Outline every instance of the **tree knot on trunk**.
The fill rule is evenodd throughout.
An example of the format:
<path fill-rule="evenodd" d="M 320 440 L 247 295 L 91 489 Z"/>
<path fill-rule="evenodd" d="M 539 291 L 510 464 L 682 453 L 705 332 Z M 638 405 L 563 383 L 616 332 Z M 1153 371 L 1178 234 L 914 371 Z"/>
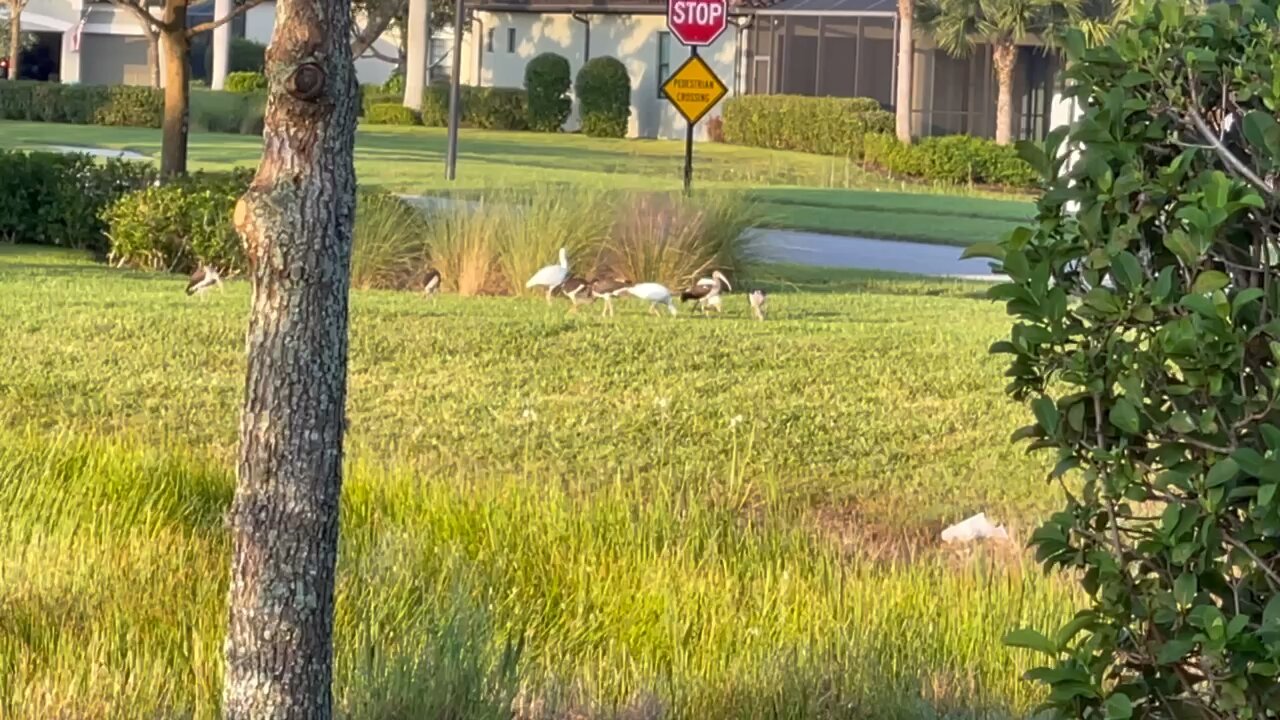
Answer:
<path fill-rule="evenodd" d="M 319 98 L 325 91 L 326 83 L 326 74 L 324 70 L 318 63 L 312 62 L 300 63 L 286 79 L 285 87 L 290 96 L 299 101 L 312 102 Z"/>

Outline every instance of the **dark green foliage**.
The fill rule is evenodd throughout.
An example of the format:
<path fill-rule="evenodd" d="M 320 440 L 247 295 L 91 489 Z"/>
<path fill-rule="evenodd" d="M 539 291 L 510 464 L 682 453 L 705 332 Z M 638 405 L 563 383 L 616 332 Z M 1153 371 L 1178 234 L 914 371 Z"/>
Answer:
<path fill-rule="evenodd" d="M 0 151 L 0 241 L 49 244 L 98 250 L 105 249 L 104 225 L 98 215 L 124 193 L 149 186 L 156 176 L 156 171 L 150 163 L 110 159 L 99 164 L 87 155 Z"/>
<path fill-rule="evenodd" d="M 163 110 L 163 95 L 161 90 L 139 86 L 93 86 L 21 81 L 0 83 L 0 119 L 94 125 L 160 128 Z M 225 93 L 212 91 L 192 90 L 191 124 L 196 129 L 231 133 L 260 134 L 266 98 L 259 93 Z"/>
<path fill-rule="evenodd" d="M 526 67 L 524 82 L 528 100 L 528 124 L 530 129 L 541 132 L 559 132 L 570 114 L 573 104 L 568 95 L 571 85 L 571 68 L 567 59 L 558 54 L 547 52 L 534 57 Z"/>
<path fill-rule="evenodd" d="M 461 124 L 466 127 L 501 130 L 527 130 L 525 92 L 517 89 L 462 86 L 461 91 Z M 449 88 L 447 84 L 433 84 L 428 87 L 424 95 L 421 112 L 417 114 L 420 123 L 429 127 L 446 127 L 448 120 L 448 100 Z M 365 87 L 362 96 L 363 114 L 367 122 L 374 123 L 370 118 L 371 109 L 378 105 L 390 104 L 401 105 L 403 96 L 372 92 L 370 87 Z"/>
<path fill-rule="evenodd" d="M 233 72 L 228 74 L 225 81 L 225 88 L 226 92 L 243 93 L 266 91 L 268 86 L 265 76 L 260 72 Z"/>
<path fill-rule="evenodd" d="M 265 46 L 247 39 L 238 38 L 231 41 L 228 63 L 228 73 L 250 72 L 255 73 L 262 73 L 265 68 Z"/>
<path fill-rule="evenodd" d="M 1036 185 L 1038 178 L 1033 168 L 1022 159 L 1015 148 L 999 145 L 990 140 L 961 135 L 926 138 L 912 145 L 903 144 L 892 135 L 876 133 L 864 138 L 864 161 L 869 164 L 894 175 L 925 181 L 949 184 L 971 184 L 1021 188 L 1028 188 Z"/>
<path fill-rule="evenodd" d="M 1276 247 L 1280 202 L 1274 183 L 1280 168 L 1280 86 L 1275 39 L 1280 32 L 1275 0 L 1212 4 L 1201 15 L 1179 0 L 1140 7 L 1136 21 L 1103 46 L 1088 50 L 1080 32 L 1067 33 L 1068 82 L 1085 114 L 1070 130 L 1056 129 L 1044 146 L 1024 145 L 1020 150 L 1047 182 L 1035 224 L 973 251 L 997 258 L 1010 280 L 990 290 L 1017 320 L 1010 335 L 991 349 L 1010 356 L 1008 393 L 1030 404 L 1036 421 L 1014 435 L 1059 455 L 1053 478 L 1068 474 L 1066 506 L 1032 535 L 1030 543 L 1045 566 L 1079 579 L 1089 602 L 1073 621 L 1049 638 L 1026 629 L 1009 635 L 1006 642 L 1043 653 L 1049 665 L 1028 675 L 1049 686 L 1048 704 L 1058 718 L 1275 718 L 1280 701 L 1280 460 L 1280 278 Z"/>
<path fill-rule="evenodd" d="M 401 71 L 397 69 L 388 78 L 381 87 L 382 92 L 389 95 L 399 95 L 402 100 L 405 92 L 405 75 Z"/>
<path fill-rule="evenodd" d="M 754 95 L 729 98 L 723 105 L 723 137 L 726 142 L 746 146 L 806 152 L 825 155 L 843 156 L 858 160 L 862 158 L 864 139 L 870 133 L 892 133 L 895 126 L 895 115 L 884 110 L 878 102 L 869 98 L 842 98 L 772 95 Z"/>
<path fill-rule="evenodd" d="M 365 114 L 365 122 L 370 124 L 393 125 L 421 125 L 419 114 L 399 103 L 381 103 L 369 106 Z"/>
<path fill-rule="evenodd" d="M 245 268 L 245 256 L 242 243 L 232 224 L 232 214 L 237 200 L 246 191 L 253 176 L 253 170 L 239 169 L 228 173 L 196 173 L 158 187 L 149 187 L 123 196 L 102 213 L 110 240 L 110 256 L 113 261 L 139 267 L 187 272 L 204 263 L 213 264 L 224 272 L 239 272 Z"/>
<path fill-rule="evenodd" d="M 631 90 L 630 79 L 625 65 L 615 58 L 605 56 L 591 59 L 580 69 L 575 82 L 575 93 L 578 100 L 583 133 L 589 136 L 621 138 L 626 136 L 630 116 Z"/>

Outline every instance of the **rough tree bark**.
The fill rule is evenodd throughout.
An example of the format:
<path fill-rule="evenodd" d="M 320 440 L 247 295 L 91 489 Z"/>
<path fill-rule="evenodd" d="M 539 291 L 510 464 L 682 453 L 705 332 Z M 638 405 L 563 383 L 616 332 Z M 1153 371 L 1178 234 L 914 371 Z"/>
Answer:
<path fill-rule="evenodd" d="M 20 67 L 21 43 L 21 15 L 27 0 L 9 0 L 8 4 L 9 12 L 9 28 L 10 32 L 9 45 L 9 61 L 10 69 L 7 79 L 14 80 L 18 79 Z"/>
<path fill-rule="evenodd" d="M 223 711 L 226 720 L 326 720 L 332 714 L 332 629 L 346 393 L 349 264 L 355 201 L 353 151 L 358 99 L 350 46 L 350 0 L 279 0 L 265 69 L 270 83 L 261 165 L 248 191 L 236 206 L 235 225 L 245 241 L 254 291 L 247 343 L 248 368 L 241 426 L 237 489 L 230 517 L 233 540 Z"/>
<path fill-rule="evenodd" d="M 165 54 L 164 71 L 164 107 L 162 127 L 162 146 L 160 172 L 162 178 L 170 178 L 185 174 L 187 166 L 187 141 L 189 126 L 189 40 L 187 30 L 187 0 L 169 0 L 165 3 L 161 36 L 161 46 Z"/>
<path fill-rule="evenodd" d="M 904 143 L 910 143 L 912 139 L 911 126 L 911 111 L 914 47 L 914 0 L 898 0 L 898 20 L 899 24 L 897 70 L 897 83 L 895 104 L 896 126 L 896 133 L 899 140 Z"/>
<path fill-rule="evenodd" d="M 998 90 L 996 114 L 996 126 L 995 139 L 998 144 L 1007 145 L 1012 143 L 1013 103 L 1013 81 L 1017 58 L 1017 46 L 1011 41 L 998 41 L 993 44 L 993 62 L 996 74 Z"/>
<path fill-rule="evenodd" d="M 428 4 L 426 0 L 409 0 L 407 26 L 407 43 L 405 83 L 403 105 L 416 110 L 421 110 L 427 81 L 428 62 L 427 51 L 427 39 L 429 35 Z"/>

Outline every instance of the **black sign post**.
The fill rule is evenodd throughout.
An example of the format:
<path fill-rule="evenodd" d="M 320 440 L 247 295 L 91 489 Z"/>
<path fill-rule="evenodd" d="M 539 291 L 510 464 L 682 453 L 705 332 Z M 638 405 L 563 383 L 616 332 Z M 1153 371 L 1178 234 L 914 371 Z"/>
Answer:
<path fill-rule="evenodd" d="M 465 17 L 464 10 L 464 0 L 456 0 L 454 20 L 454 44 L 452 50 L 452 62 L 449 98 L 449 113 L 448 142 L 446 162 L 446 177 L 450 182 L 456 179 L 458 128 L 460 116 L 460 96 L 461 46 L 463 37 L 462 24 Z"/>
<path fill-rule="evenodd" d="M 695 122 L 687 118 L 687 124 L 683 177 L 683 191 L 686 197 L 691 194 L 692 172 L 693 143 Z M 690 53 L 691 57 L 698 57 L 698 46 L 690 46 Z"/>

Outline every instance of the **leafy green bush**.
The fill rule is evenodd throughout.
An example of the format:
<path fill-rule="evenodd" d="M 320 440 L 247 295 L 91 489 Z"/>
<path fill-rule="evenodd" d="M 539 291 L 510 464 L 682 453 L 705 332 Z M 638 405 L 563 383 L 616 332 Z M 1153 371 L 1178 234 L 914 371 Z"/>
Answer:
<path fill-rule="evenodd" d="M 105 249 L 104 225 L 98 215 L 124 193 L 149 186 L 156 177 L 156 170 L 151 163 L 110 159 L 97 164 L 91 156 L 80 154 L 32 153 L 0 150 L 0 239 L 13 242 L 50 244 L 97 250 Z"/>
<path fill-rule="evenodd" d="M 588 136 L 621 138 L 626 136 L 630 116 L 631 94 L 630 78 L 625 65 L 615 58 L 605 56 L 591 59 L 580 69 L 575 82 L 575 93 L 579 103 L 582 132 Z"/>
<path fill-rule="evenodd" d="M 403 100 L 406 79 L 404 73 L 397 68 L 388 78 L 383 84 L 380 89 L 385 94 L 398 96 Z"/>
<path fill-rule="evenodd" d="M 265 76 L 260 72 L 233 72 L 228 74 L 225 80 L 225 88 L 226 92 L 240 93 L 261 92 L 267 90 L 268 84 Z"/>
<path fill-rule="evenodd" d="M 161 90 L 147 87 L 75 85 L 22 81 L 0 82 L 0 119 L 80 124 L 159 128 L 163 113 L 163 95 Z M 192 125 L 197 128 L 220 132 L 260 134 L 266 98 L 259 93 L 228 93 L 200 90 L 192 90 Z"/>
<path fill-rule="evenodd" d="M 1019 229 L 999 244 L 976 247 L 972 253 L 995 257 L 1010 280 L 991 289 L 1017 323 L 991 351 L 1009 355 L 1009 395 L 1030 403 L 1035 422 L 1014 436 L 1058 453 L 1051 479 L 1063 478 L 1065 507 L 1030 536 L 1039 561 L 1080 581 L 1088 606 L 1056 634 L 1014 631 L 1005 642 L 1041 653 L 1049 665 L 1027 675 L 1049 686 L 1046 703 L 1054 718 L 1274 718 L 1280 701 L 1280 408 L 1280 279 L 1274 234 L 1280 203 L 1273 181 L 1280 169 L 1280 90 L 1274 53 L 1280 27 L 1274 2 L 1242 0 L 1197 11 L 1189 2 L 1144 3 L 1108 44 L 1089 50 L 1078 30 L 1066 34 L 1066 83 L 1084 114 L 1069 128 L 1055 130 L 1043 147 L 1024 144 L 1021 152 L 1048 182 L 1033 226 Z"/>
<path fill-rule="evenodd" d="M 864 144 L 864 161 L 894 175 L 933 182 L 952 184 L 974 184 L 1024 188 L 1035 186 L 1038 179 L 1034 169 L 1022 159 L 1014 148 L 997 144 L 991 140 L 966 136 L 931 137 L 911 145 L 904 144 L 891 135 L 877 133 L 865 137 Z"/>
<path fill-rule="evenodd" d="M 393 125 L 421 125 L 419 114 L 399 103 L 383 103 L 371 106 L 366 113 L 364 121 L 370 124 Z"/>
<path fill-rule="evenodd" d="M 526 67 L 524 82 L 528 104 L 527 113 L 529 129 L 542 132 L 559 132 L 572 111 L 572 102 L 568 96 L 571 85 L 571 68 L 567 59 L 555 53 L 547 52 L 534 57 Z"/>
<path fill-rule="evenodd" d="M 798 151 L 826 155 L 843 156 L 856 160 L 863 158 L 865 136 L 873 133 L 892 133 L 895 126 L 895 115 L 884 110 L 878 102 L 869 98 L 842 98 L 775 95 L 736 96 L 725 101 L 722 114 L 724 140 L 729 143 L 763 148 Z"/>
<path fill-rule="evenodd" d="M 251 169 L 239 169 L 226 173 L 196 173 L 161 186 L 147 188 L 125 195 L 105 209 L 101 217 L 106 223 L 112 261 L 139 267 L 187 272 L 204 263 L 213 264 L 224 272 L 238 272 L 245 268 L 245 257 L 242 243 L 232 224 L 232 215 L 236 202 L 247 189 L 253 175 Z"/>
<path fill-rule="evenodd" d="M 192 89 L 191 95 L 190 126 L 199 131 L 252 135 L 261 135 L 265 116 L 266 95 L 259 92 L 247 93 L 220 92 Z"/>
<path fill-rule="evenodd" d="M 476 87 L 468 87 L 463 95 L 463 122 L 470 127 L 499 130 L 527 130 L 526 94 L 523 90 L 506 88 Z"/>
<path fill-rule="evenodd" d="M 231 40 L 228 62 L 228 73 L 237 73 L 241 72 L 262 73 L 265 69 L 265 45 L 249 40 L 241 38 Z"/>

